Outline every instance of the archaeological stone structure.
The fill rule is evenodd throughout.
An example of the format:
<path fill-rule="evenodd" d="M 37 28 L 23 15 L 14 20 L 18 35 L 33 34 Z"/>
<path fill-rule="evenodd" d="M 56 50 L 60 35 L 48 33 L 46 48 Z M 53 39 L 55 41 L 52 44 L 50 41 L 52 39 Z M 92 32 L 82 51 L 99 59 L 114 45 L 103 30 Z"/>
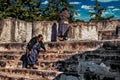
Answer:
<path fill-rule="evenodd" d="M 51 41 L 51 37 L 53 34 L 57 36 L 58 23 L 55 21 L 40 21 L 30 22 L 26 22 L 21 20 L 10 18 L 2 20 L 0 22 L 0 42 L 28 42 L 31 38 L 32 37 L 37 35 L 38 34 L 43 34 L 44 38 L 44 41 L 47 42 Z M 120 21 L 103 21 L 99 22 L 92 22 L 86 23 L 82 22 L 74 23 L 69 24 L 69 40 L 93 40 L 114 39 L 116 38 L 115 34 L 116 36 L 116 30 L 119 25 L 120 27 Z M 56 24 L 56 26 L 52 26 L 55 24 Z M 56 30 L 54 30 L 55 28 Z M 56 33 L 54 32 L 56 31 Z"/>
<path fill-rule="evenodd" d="M 0 21 L 0 80 L 85 80 L 85 75 L 87 70 L 85 66 L 89 67 L 91 71 L 90 72 L 91 75 L 89 75 L 91 79 L 89 80 L 120 80 L 120 21 L 105 21 L 95 22 L 83 23 L 85 22 L 71 23 L 69 25 L 69 33 L 68 40 L 66 41 L 54 41 L 56 42 L 51 41 L 52 39 L 52 35 L 57 36 L 58 23 L 55 21 L 44 21 L 26 22 L 21 20 L 10 18 L 6 19 L 4 19 Z M 21 56 L 25 54 L 27 42 L 34 36 L 38 35 L 39 34 L 43 34 L 44 38 L 45 46 L 47 50 L 47 53 L 46 53 L 42 51 L 40 52 L 38 58 L 39 58 L 37 63 L 38 69 L 30 69 L 22 68 L 22 61 L 20 60 Z M 89 64 L 89 66 L 87 65 L 85 64 Z M 101 68 L 102 65 L 102 70 Z M 105 74 L 102 73 L 107 73 Z"/>

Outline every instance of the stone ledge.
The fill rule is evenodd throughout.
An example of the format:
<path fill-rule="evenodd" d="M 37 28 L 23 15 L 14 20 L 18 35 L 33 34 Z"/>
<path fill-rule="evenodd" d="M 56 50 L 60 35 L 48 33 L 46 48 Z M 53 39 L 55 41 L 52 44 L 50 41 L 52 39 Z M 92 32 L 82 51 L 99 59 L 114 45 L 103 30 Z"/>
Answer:
<path fill-rule="evenodd" d="M 1 72 L 0 75 L 0 80 L 35 80 L 42 79 L 44 78 L 40 78 L 34 77 L 36 78 L 30 78 L 30 76 L 25 77 L 27 76 L 15 75 L 16 74 L 11 75 L 6 74 L 8 73 Z"/>
<path fill-rule="evenodd" d="M 47 70 L 57 70 L 58 65 L 63 63 L 70 64 L 75 64 L 79 62 L 77 61 L 64 61 L 64 59 L 60 59 L 62 60 L 59 59 L 57 60 L 48 60 L 50 61 L 46 60 L 38 61 L 37 63 L 38 69 Z M 9 60 L 0 60 L 0 68 L 21 68 L 22 70 L 22 62 L 21 61 Z"/>
<path fill-rule="evenodd" d="M 15 77 L 15 75 L 28 76 L 32 78 L 32 77 L 36 77 L 40 79 L 47 80 L 51 80 L 57 76 L 58 75 L 62 73 L 62 72 L 57 71 L 53 70 L 35 70 L 27 69 L 23 69 L 13 68 L 15 69 L 7 68 L 0 68 L 0 72 L 11 75 L 14 75 Z"/>
<path fill-rule="evenodd" d="M 62 50 L 60 51 L 69 50 L 90 50 L 95 49 L 103 44 L 103 43 L 108 42 L 112 43 L 116 45 L 119 45 L 120 47 L 119 43 L 120 45 L 120 39 L 116 39 L 114 40 L 100 40 L 102 41 L 95 40 L 91 40 L 77 41 L 65 41 L 61 42 L 63 41 L 59 42 L 45 42 L 45 47 L 46 45 L 47 50 Z M 25 52 L 26 43 L 0 43 L 0 51 L 4 51 L 15 50 L 24 50 Z"/>
<path fill-rule="evenodd" d="M 93 56 L 91 55 L 95 56 L 93 55 L 100 56 L 98 55 L 103 56 L 101 55 L 106 56 L 117 56 L 115 55 L 119 56 L 119 50 L 102 50 L 104 51 L 100 50 L 95 50 L 97 51 L 84 51 L 86 52 L 82 51 L 77 51 L 74 53 L 63 53 L 65 52 L 61 53 L 44 53 L 46 54 L 41 53 L 39 54 L 38 59 L 41 60 L 53 60 L 57 59 L 55 60 L 62 59 L 66 59 L 77 54 L 88 54 L 89 56 Z M 0 60 L 19 60 L 22 54 L 23 54 L 25 53 L 18 54 L 20 53 L 4 53 L 0 52 Z"/>

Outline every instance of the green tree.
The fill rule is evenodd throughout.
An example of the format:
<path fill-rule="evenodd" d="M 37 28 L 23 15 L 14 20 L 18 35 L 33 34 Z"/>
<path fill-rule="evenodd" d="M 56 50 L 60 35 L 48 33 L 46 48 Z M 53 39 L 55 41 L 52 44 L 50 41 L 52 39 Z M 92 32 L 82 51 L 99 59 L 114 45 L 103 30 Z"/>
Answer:
<path fill-rule="evenodd" d="M 67 0 L 50 0 L 49 3 L 46 4 L 46 7 L 44 11 L 43 10 L 43 15 L 41 16 L 45 17 L 45 20 L 58 20 L 58 16 L 62 8 L 64 7 L 68 8 L 71 15 L 70 20 L 71 22 L 73 20 L 73 16 L 75 13 L 74 9 L 76 9 L 73 5 L 69 4 L 69 1 Z M 77 13 L 76 12 L 76 14 L 77 14 Z"/>
<path fill-rule="evenodd" d="M 5 18 L 10 17 L 23 20 L 30 21 L 36 21 L 41 19 L 41 15 L 40 17 L 42 11 L 41 6 L 41 0 L 33 1 L 35 0 L 1 0 L 0 3 L 0 19 L 4 19 Z"/>
<path fill-rule="evenodd" d="M 90 19 L 93 21 L 94 19 L 95 21 L 104 20 L 110 19 L 114 17 L 115 16 L 111 16 L 107 18 L 102 17 L 102 12 L 106 10 L 106 8 L 102 6 L 98 3 L 98 0 L 95 0 L 95 6 L 93 7 L 94 11 L 95 12 L 89 12 L 90 17 L 91 16 L 95 16 L 94 17 Z"/>
<path fill-rule="evenodd" d="M 0 12 L 1 16 L 0 17 L 1 19 L 9 17 L 15 18 L 19 18 L 18 19 L 22 16 L 19 14 L 21 14 L 23 7 L 22 1 L 18 0 L 1 0 L 0 3 Z"/>
<path fill-rule="evenodd" d="M 8 15 L 7 11 L 12 8 L 12 6 L 9 0 L 0 0 L 0 19 L 7 18 L 7 17 L 9 14 Z"/>
<path fill-rule="evenodd" d="M 71 21 L 75 20 L 74 19 L 73 16 L 75 13 L 74 9 L 76 9 L 75 7 L 68 3 L 70 2 L 67 0 L 50 0 L 48 4 L 47 3 L 45 8 L 42 8 L 41 6 L 42 0 L 0 0 L 0 19 L 5 19 L 3 18 L 11 17 L 17 19 L 19 19 L 29 21 L 45 20 L 56 20 L 58 19 L 58 15 L 60 12 L 60 11 L 63 7 L 67 7 L 68 8 L 71 15 L 70 20 Z"/>
<path fill-rule="evenodd" d="M 24 8 L 24 3 L 23 5 L 22 1 L 18 0 L 14 0 L 12 1 L 11 2 L 12 6 L 11 7 L 7 12 L 8 13 L 8 17 L 12 17 L 18 19 L 22 19 L 23 15 L 22 13 L 27 10 Z"/>
<path fill-rule="evenodd" d="M 26 20 L 29 21 L 34 21 L 41 20 L 41 13 L 42 15 L 41 11 L 42 13 L 41 2 L 43 1 L 39 0 L 35 1 L 31 0 L 25 0 L 27 1 L 22 0 L 24 1 L 24 8 L 27 10 L 24 11 L 24 15 L 23 15 Z"/>

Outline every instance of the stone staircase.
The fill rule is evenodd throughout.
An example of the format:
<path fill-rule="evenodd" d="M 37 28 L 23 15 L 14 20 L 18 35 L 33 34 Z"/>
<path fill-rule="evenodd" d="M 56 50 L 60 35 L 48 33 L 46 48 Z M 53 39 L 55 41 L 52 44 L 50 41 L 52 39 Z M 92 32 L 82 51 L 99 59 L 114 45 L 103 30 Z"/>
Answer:
<path fill-rule="evenodd" d="M 75 62 L 78 63 L 77 61 L 71 62 L 73 61 L 69 59 L 75 55 L 80 54 L 82 54 L 81 55 L 87 51 L 87 52 L 95 50 L 99 48 L 105 41 L 66 41 L 62 42 L 46 42 L 45 45 L 48 51 L 47 53 L 41 52 L 39 55 L 38 64 L 37 62 L 38 68 L 37 70 L 29 69 L 22 68 L 22 62 L 20 60 L 21 54 L 22 56 L 25 52 L 26 43 L 0 43 L 0 80 L 52 80 L 57 76 L 62 73 L 63 73 L 62 71 L 58 70 L 58 66 L 65 61 L 68 60 L 66 63 L 68 64 L 75 63 Z M 106 42 L 111 42 L 115 44 L 119 44 L 120 42 L 119 40 L 111 40 Z M 79 58 L 80 60 L 80 57 Z"/>
<path fill-rule="evenodd" d="M 120 41 L 104 41 L 100 46 L 93 50 L 87 50 L 83 52 L 82 53 L 78 52 L 79 53 L 72 56 L 68 59 L 67 59 L 62 62 L 60 62 L 58 63 L 62 65 L 58 68 L 58 69 L 64 73 L 62 74 L 55 78 L 57 79 L 54 80 L 60 80 L 65 79 L 69 80 L 70 78 L 70 77 L 76 80 L 81 80 L 81 76 L 83 80 L 83 73 L 79 72 L 80 70 L 77 68 L 80 67 L 79 64 L 81 62 L 87 62 L 91 61 L 99 65 L 101 65 L 106 66 L 107 70 L 108 68 L 110 73 L 108 74 L 106 74 L 104 73 L 100 75 L 98 74 L 95 75 L 99 75 L 100 79 L 91 79 L 94 80 L 120 80 Z M 92 75 L 95 72 L 91 72 L 91 77 Z"/>

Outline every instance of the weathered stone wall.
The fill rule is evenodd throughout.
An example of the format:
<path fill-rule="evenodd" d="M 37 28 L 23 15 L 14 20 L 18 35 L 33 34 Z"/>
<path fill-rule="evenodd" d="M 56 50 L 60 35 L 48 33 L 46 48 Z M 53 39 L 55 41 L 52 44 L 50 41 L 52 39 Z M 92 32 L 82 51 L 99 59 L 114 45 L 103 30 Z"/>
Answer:
<path fill-rule="evenodd" d="M 44 40 L 45 41 L 51 41 L 52 29 L 54 28 L 52 28 L 54 23 L 55 25 L 56 23 L 56 30 L 58 26 L 57 27 L 58 23 L 55 21 L 51 22 L 53 21 L 35 21 L 37 22 L 33 22 L 33 31 L 32 29 L 33 34 L 31 35 L 36 36 L 39 34 L 43 34 Z M 56 33 L 56 35 L 57 35 L 57 34 Z"/>
<path fill-rule="evenodd" d="M 70 24 L 70 30 L 69 34 L 71 41 L 72 39 L 75 40 L 101 40 L 106 39 L 104 40 L 109 39 L 107 40 L 111 39 L 115 39 L 116 37 L 115 38 L 116 34 L 116 27 L 119 26 L 120 26 L 120 21 L 102 21 L 100 22 L 95 22 L 83 23 L 85 22 L 74 23 Z"/>
<path fill-rule="evenodd" d="M 2 20 L 0 24 L 3 24 L 1 25 L 0 26 L 1 29 L 2 27 L 0 37 L 0 42 L 22 42 L 29 41 L 32 36 L 32 23 L 19 20 L 9 18 L 7 19 Z"/>
<path fill-rule="evenodd" d="M 0 38 L 0 41 L 5 42 L 9 41 L 8 42 L 11 40 L 11 30 L 12 26 L 11 28 L 12 24 L 11 20 L 4 20 L 0 22 L 3 22 L 0 24 L 2 24 L 1 28 L 2 27 Z"/>
<path fill-rule="evenodd" d="M 16 42 L 20 42 L 23 41 L 21 42 L 25 41 L 29 41 L 31 39 L 32 35 L 32 23 L 18 20 L 15 20 L 13 21 L 14 25 L 14 31 L 13 29 L 14 33 L 14 41 Z M 13 26 L 12 25 L 12 27 L 13 27 Z"/>
<path fill-rule="evenodd" d="M 98 34 L 96 26 L 88 26 L 90 27 L 86 26 L 83 26 L 82 29 L 82 35 L 81 33 L 82 37 L 80 38 L 85 39 L 98 40 Z"/>
<path fill-rule="evenodd" d="M 0 23 L 0 42 L 28 42 L 31 38 L 31 37 L 35 36 L 39 34 L 43 34 L 44 38 L 45 43 L 46 42 L 51 41 L 51 37 L 52 35 L 56 35 L 56 36 L 58 35 L 53 33 L 57 33 L 58 25 L 59 24 L 55 21 L 42 21 L 30 22 L 26 22 L 24 21 L 11 18 L 9 18 L 7 19 L 1 20 Z M 100 22 L 95 22 L 83 23 L 85 22 L 73 23 L 69 24 L 70 28 L 69 35 L 69 40 L 100 40 L 105 38 L 101 38 L 104 36 L 104 30 L 105 31 L 115 32 L 116 28 L 116 27 L 120 25 L 120 21 L 102 21 Z M 111 33 L 111 34 L 107 36 L 113 36 L 115 36 Z M 53 27 L 54 23 L 56 26 Z M 52 30 L 55 29 L 57 30 Z M 102 34 L 101 32 L 102 30 Z M 108 35 L 105 35 L 106 36 Z"/>

